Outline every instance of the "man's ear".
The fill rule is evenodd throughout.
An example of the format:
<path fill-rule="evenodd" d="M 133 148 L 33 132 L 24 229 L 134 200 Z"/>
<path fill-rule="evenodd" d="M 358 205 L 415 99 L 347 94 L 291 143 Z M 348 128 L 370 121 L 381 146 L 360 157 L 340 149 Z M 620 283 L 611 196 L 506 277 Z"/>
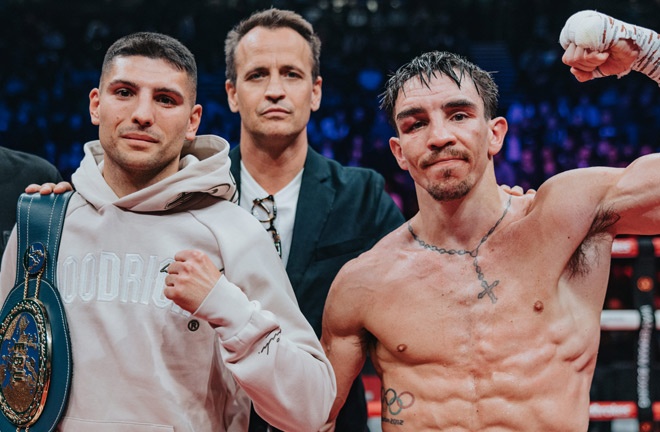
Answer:
<path fill-rule="evenodd" d="M 193 106 L 189 120 L 189 124 L 185 136 L 186 140 L 190 141 L 194 140 L 196 134 L 201 122 L 202 112 L 202 105 L 197 104 Z"/>
<path fill-rule="evenodd" d="M 314 82 L 312 92 L 311 108 L 312 112 L 317 111 L 320 107 L 321 100 L 322 96 L 322 77 L 318 76 Z"/>
<path fill-rule="evenodd" d="M 391 137 L 389 140 L 390 148 L 400 168 L 407 171 L 408 169 L 408 165 L 406 160 L 403 156 L 399 137 Z"/>
<path fill-rule="evenodd" d="M 236 88 L 234 84 L 230 80 L 226 80 L 225 85 L 225 89 L 227 94 L 229 109 L 230 107 L 231 112 L 236 113 L 238 112 L 238 103 L 236 99 Z"/>
<path fill-rule="evenodd" d="M 99 124 L 99 106 L 100 102 L 99 95 L 100 97 L 100 92 L 98 88 L 95 88 L 90 91 L 89 98 L 90 102 L 89 103 L 89 111 L 92 124 L 98 126 Z"/>
<path fill-rule="evenodd" d="M 495 117 L 489 121 L 490 132 L 489 135 L 489 140 L 488 155 L 493 156 L 498 153 L 501 149 L 503 145 L 505 136 L 508 130 L 508 123 L 504 117 Z"/>

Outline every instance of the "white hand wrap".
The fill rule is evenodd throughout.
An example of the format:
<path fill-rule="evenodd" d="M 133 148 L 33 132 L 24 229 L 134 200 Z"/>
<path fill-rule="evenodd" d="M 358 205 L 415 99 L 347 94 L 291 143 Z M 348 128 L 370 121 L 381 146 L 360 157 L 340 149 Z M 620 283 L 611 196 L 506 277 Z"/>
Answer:
<path fill-rule="evenodd" d="M 630 39 L 636 44 L 640 51 L 637 59 L 629 70 L 619 74 L 619 78 L 633 70 L 643 73 L 660 84 L 660 35 L 652 30 L 626 23 L 599 12 L 587 10 L 575 13 L 567 21 L 560 35 L 560 43 L 565 50 L 571 42 L 581 47 L 600 52 L 606 51 L 617 41 L 621 39 Z M 595 78 L 603 76 L 597 68 L 592 74 Z"/>

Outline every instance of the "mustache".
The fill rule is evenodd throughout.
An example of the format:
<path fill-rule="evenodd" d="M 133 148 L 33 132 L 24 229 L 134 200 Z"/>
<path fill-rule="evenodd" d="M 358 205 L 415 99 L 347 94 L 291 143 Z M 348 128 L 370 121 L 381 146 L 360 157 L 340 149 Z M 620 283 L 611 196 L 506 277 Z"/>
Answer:
<path fill-rule="evenodd" d="M 470 156 L 468 152 L 453 148 L 444 148 L 439 150 L 436 150 L 422 158 L 420 162 L 420 167 L 424 168 L 428 167 L 440 161 L 450 159 L 456 159 L 468 161 L 470 160 Z"/>

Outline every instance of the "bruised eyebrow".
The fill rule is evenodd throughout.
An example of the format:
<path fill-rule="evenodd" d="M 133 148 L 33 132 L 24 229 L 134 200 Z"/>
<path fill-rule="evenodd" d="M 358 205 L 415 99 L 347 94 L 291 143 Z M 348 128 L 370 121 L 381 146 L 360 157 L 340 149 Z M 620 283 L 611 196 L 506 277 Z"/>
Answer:
<path fill-rule="evenodd" d="M 409 117 L 425 112 L 425 110 L 421 108 L 417 107 L 413 107 L 402 111 L 396 115 L 396 121 L 399 121 L 407 117 Z"/>
<path fill-rule="evenodd" d="M 442 110 L 468 109 L 473 110 L 477 110 L 477 104 L 467 99 L 457 99 L 459 100 L 450 101 L 441 106 Z M 426 111 L 425 109 L 418 107 L 412 107 L 402 111 L 396 115 L 395 120 L 399 121 L 405 118 L 417 115 Z"/>

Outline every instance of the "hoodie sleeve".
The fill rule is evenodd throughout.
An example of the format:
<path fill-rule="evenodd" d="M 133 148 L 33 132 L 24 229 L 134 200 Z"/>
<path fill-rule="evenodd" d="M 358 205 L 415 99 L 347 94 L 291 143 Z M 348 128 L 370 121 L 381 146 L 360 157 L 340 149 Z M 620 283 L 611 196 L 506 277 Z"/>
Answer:
<path fill-rule="evenodd" d="M 268 235 L 258 222 L 237 206 L 231 212 L 240 210 L 240 214 L 233 214 L 226 224 L 214 222 L 225 272 L 195 314 L 213 325 L 219 337 L 222 360 L 251 399 L 258 414 L 276 428 L 288 431 L 318 431 L 326 421 L 336 393 L 334 373 L 313 330 L 299 309 L 283 265 Z"/>

